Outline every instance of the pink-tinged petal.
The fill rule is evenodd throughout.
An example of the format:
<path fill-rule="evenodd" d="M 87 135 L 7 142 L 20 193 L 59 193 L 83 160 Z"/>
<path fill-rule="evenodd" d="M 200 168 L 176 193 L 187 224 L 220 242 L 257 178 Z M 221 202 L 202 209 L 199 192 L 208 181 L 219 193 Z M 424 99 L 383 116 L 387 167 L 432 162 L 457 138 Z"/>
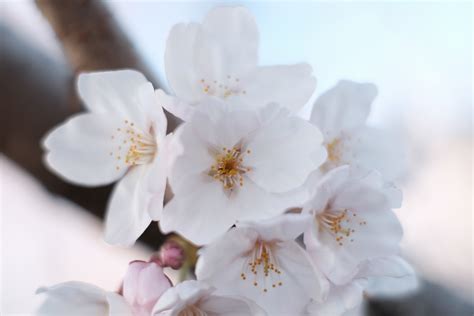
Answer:
<path fill-rule="evenodd" d="M 100 114 L 88 113 L 74 116 L 61 125 L 52 130 L 46 137 L 43 142 L 43 146 L 46 151 L 45 160 L 49 168 L 57 174 L 70 182 L 88 186 L 95 186 L 108 184 L 122 177 L 128 168 L 122 160 L 125 156 L 125 148 L 118 150 L 121 144 L 117 144 L 115 138 L 116 129 L 123 125 L 123 120 L 119 117 L 112 114 Z"/>
<path fill-rule="evenodd" d="M 148 226 L 152 220 L 148 210 L 152 195 L 148 190 L 147 175 L 151 165 L 140 165 L 132 167 L 122 180 L 115 186 L 108 206 L 105 223 L 105 241 L 114 245 L 132 246 L 138 238 Z"/>
<path fill-rule="evenodd" d="M 163 268 L 154 262 L 149 262 L 135 261 L 130 264 L 123 281 L 123 294 L 126 300 L 134 310 L 135 314 L 140 313 L 149 316 L 154 306 L 164 292 L 172 286 L 168 278 L 163 272 Z"/>
<path fill-rule="evenodd" d="M 320 128 L 323 133 L 326 140 L 330 141 L 344 131 L 348 131 L 363 126 L 369 114 L 371 105 L 377 94 L 377 89 L 373 84 L 352 82 L 352 81 L 343 80 L 338 82 L 336 86 L 322 94 L 316 101 L 313 108 L 310 121 Z"/>
<path fill-rule="evenodd" d="M 247 75 L 242 78 L 242 88 L 246 93 L 239 95 L 239 99 L 246 104 L 253 106 L 262 106 L 271 102 L 275 102 L 294 113 L 301 109 L 311 97 L 316 87 L 316 79 L 312 75 L 312 69 L 310 65 L 305 63 L 290 65 L 266 66 L 258 67 Z"/>

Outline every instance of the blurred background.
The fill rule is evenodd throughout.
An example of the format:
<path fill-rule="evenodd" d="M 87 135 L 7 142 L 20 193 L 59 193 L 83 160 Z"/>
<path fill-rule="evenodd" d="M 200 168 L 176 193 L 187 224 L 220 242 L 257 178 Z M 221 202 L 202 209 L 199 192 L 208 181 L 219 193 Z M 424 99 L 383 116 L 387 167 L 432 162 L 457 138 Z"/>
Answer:
<path fill-rule="evenodd" d="M 404 205 L 397 213 L 405 229 L 403 252 L 422 278 L 422 291 L 410 296 L 373 302 L 369 310 L 375 315 L 472 315 L 474 274 L 473 269 L 472 165 L 473 35 L 473 4 L 469 2 L 395 2 L 255 2 L 238 1 L 254 13 L 260 29 L 260 60 L 263 65 L 308 62 L 313 66 L 318 82 L 317 92 L 299 115 L 308 119 L 315 98 L 341 79 L 374 82 L 380 90 L 370 117 L 371 124 L 397 134 L 404 140 L 406 155 L 406 172 L 397 176 L 397 181 L 404 191 Z M 164 241 L 155 224 L 150 227 L 134 248 L 128 249 L 107 246 L 102 240 L 102 220 L 110 187 L 90 189 L 69 185 L 46 170 L 42 162 L 40 139 L 49 129 L 82 108 L 73 88 L 75 75 L 80 71 L 132 67 L 145 72 L 155 85 L 169 91 L 164 72 L 163 56 L 168 32 L 175 23 L 201 20 L 209 9 L 224 2 L 109 1 L 77 0 L 66 1 L 52 0 L 1 0 L 0 5 L 0 85 L 1 273 L 1 315 L 30 314 L 37 303 L 34 294 L 37 287 L 69 280 L 89 282 L 110 290 L 117 288 L 128 262 L 134 259 L 144 259 Z"/>

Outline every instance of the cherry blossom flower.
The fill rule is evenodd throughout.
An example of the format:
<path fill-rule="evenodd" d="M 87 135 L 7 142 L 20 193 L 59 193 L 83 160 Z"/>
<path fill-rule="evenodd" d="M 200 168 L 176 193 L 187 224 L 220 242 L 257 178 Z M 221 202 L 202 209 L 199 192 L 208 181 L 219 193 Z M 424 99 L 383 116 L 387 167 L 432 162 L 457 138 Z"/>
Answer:
<path fill-rule="evenodd" d="M 316 264 L 328 278 L 332 282 L 337 285 L 345 284 L 357 274 L 360 268 L 360 263 L 373 258 L 398 254 L 402 231 L 399 221 L 391 209 L 391 205 L 396 202 L 389 199 L 375 176 L 371 175 L 361 179 L 354 175 L 359 174 L 350 172 L 355 169 L 348 166 L 343 166 L 329 172 L 321 181 L 315 190 L 313 196 L 303 207 L 303 213 L 311 214 L 314 219 L 310 229 L 304 235 L 305 244 Z"/>
<path fill-rule="evenodd" d="M 375 169 L 381 172 L 386 178 L 393 180 L 401 175 L 405 166 L 403 147 L 400 141 L 386 131 L 367 126 L 366 122 L 371 110 L 371 105 L 377 95 L 377 89 L 375 85 L 368 83 L 359 83 L 343 80 L 334 87 L 323 93 L 315 102 L 310 120 L 314 124 L 321 130 L 328 153 L 328 159 L 321 169 L 322 174 L 336 167 L 347 164 L 368 170 Z"/>
<path fill-rule="evenodd" d="M 302 204 L 307 196 L 303 193 L 295 193 L 304 183 L 309 174 L 320 166 L 326 158 L 326 152 L 321 143 L 322 139 L 319 130 L 311 124 L 299 118 L 290 115 L 287 110 L 271 104 L 259 111 L 237 109 L 217 99 L 208 99 L 205 103 L 201 104 L 192 119 L 181 126 L 175 135 L 175 141 L 181 145 L 181 152 L 175 160 L 168 179 L 175 196 L 165 207 L 160 225 L 163 232 L 176 231 L 194 243 L 202 245 L 208 243 L 226 231 L 238 221 L 266 219 L 282 213 L 289 207 L 298 202 Z"/>
<path fill-rule="evenodd" d="M 316 269 L 307 253 L 295 240 L 308 226 L 311 220 L 310 216 L 298 214 L 287 214 L 265 221 L 240 223 L 215 242 L 204 247 L 201 251 L 196 268 L 196 273 L 198 280 L 202 280 L 216 287 L 219 293 L 230 295 L 240 295 L 253 300 L 270 315 L 301 315 L 307 303 L 311 300 L 321 302 L 327 290 L 327 282 Z"/>
<path fill-rule="evenodd" d="M 163 205 L 163 199 L 166 183 L 166 147 L 167 140 L 166 135 L 167 121 L 161 106 L 156 103 L 153 87 L 141 73 L 131 70 L 114 71 L 80 74 L 78 81 L 78 92 L 88 112 L 76 115 L 57 127 L 48 134 L 43 143 L 46 152 L 45 160 L 49 168 L 69 182 L 86 186 L 97 186 L 111 183 L 120 180 L 114 189 L 108 208 L 105 229 L 105 238 L 108 243 L 120 245 L 132 245 L 151 222 L 160 218 Z"/>
<path fill-rule="evenodd" d="M 399 295 L 409 293 L 417 288 L 417 280 L 413 268 L 404 260 L 398 256 L 390 256 L 369 260 L 361 264 L 361 268 L 353 279 L 346 284 L 340 285 L 330 284 L 329 294 L 324 302 L 310 302 L 307 307 L 307 314 L 316 316 L 319 315 L 344 316 L 355 315 L 363 315 L 362 311 L 363 309 L 362 305 L 364 296 L 374 297 Z"/>
<path fill-rule="evenodd" d="M 165 291 L 171 287 L 171 283 L 164 273 L 162 267 L 154 262 L 135 261 L 130 263 L 129 267 L 123 281 L 122 291 L 123 295 L 113 292 L 109 292 L 90 284 L 75 281 L 62 283 L 48 288 L 40 288 L 36 293 L 44 293 L 47 297 L 38 310 L 37 314 L 42 315 L 74 315 L 81 316 L 85 315 L 98 316 L 112 315 L 135 316 L 150 316 L 153 308 L 158 300 Z"/>
<path fill-rule="evenodd" d="M 257 25 L 252 15 L 245 7 L 219 7 L 210 11 L 204 19 L 202 23 L 178 24 L 172 28 L 167 40 L 165 55 L 165 65 L 167 78 L 170 86 L 177 98 L 170 97 L 164 105 L 167 110 L 186 121 L 193 111 L 193 106 L 200 102 L 204 97 L 211 96 L 227 100 L 232 103 L 237 100 L 236 106 L 263 106 L 270 102 L 276 102 L 294 112 L 300 109 L 309 99 L 314 91 L 316 84 L 315 78 L 311 75 L 312 70 L 311 66 L 305 63 L 290 65 L 266 66 L 258 66 L 258 55 L 259 37 Z"/>
<path fill-rule="evenodd" d="M 162 315 L 171 316 L 193 316 L 216 315 L 227 316 L 236 315 L 261 316 L 266 315 L 264 311 L 253 302 L 242 297 L 234 296 L 223 296 L 215 294 L 215 289 L 203 282 L 193 280 L 189 280 L 178 284 L 174 287 L 166 291 L 155 306 L 153 310 L 153 315 L 158 316 Z"/>

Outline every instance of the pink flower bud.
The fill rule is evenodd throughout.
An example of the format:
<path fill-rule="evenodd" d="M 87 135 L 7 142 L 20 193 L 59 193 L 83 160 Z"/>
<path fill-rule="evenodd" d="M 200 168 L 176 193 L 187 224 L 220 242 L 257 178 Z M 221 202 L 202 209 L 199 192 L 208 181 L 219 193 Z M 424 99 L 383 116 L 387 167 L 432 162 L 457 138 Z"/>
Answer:
<path fill-rule="evenodd" d="M 123 281 L 123 296 L 132 308 L 134 315 L 139 316 L 145 315 L 149 316 L 151 313 L 154 305 L 165 291 L 172 286 L 171 282 L 163 272 L 163 268 L 155 262 L 134 261 L 129 264 L 129 266 Z"/>
<path fill-rule="evenodd" d="M 170 267 L 173 269 L 180 269 L 184 262 L 185 258 L 185 253 L 183 249 L 180 244 L 173 240 L 169 240 L 161 247 L 159 257 L 161 262 L 164 267 Z"/>

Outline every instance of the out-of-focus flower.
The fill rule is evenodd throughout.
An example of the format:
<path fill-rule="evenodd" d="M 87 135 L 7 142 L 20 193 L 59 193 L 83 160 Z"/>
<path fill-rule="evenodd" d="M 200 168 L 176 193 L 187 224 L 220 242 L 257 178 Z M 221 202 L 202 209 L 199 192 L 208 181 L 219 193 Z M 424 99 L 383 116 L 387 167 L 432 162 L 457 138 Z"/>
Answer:
<path fill-rule="evenodd" d="M 111 244 L 132 245 L 152 220 L 158 220 L 161 215 L 166 182 L 167 146 L 166 133 L 167 121 L 161 106 L 156 103 L 153 87 L 141 73 L 131 70 L 116 71 L 81 74 L 78 80 L 78 92 L 88 112 L 73 117 L 49 133 L 43 143 L 46 150 L 45 162 L 54 172 L 71 182 L 87 186 L 105 185 L 121 179 L 114 189 L 108 208 L 105 229 L 105 240 Z"/>
<path fill-rule="evenodd" d="M 165 207 L 160 225 L 164 232 L 176 231 L 194 243 L 205 244 L 222 234 L 238 221 L 266 219 L 282 213 L 288 207 L 292 206 L 299 194 L 287 194 L 302 187 L 309 174 L 320 166 L 326 158 L 326 152 L 322 144 L 322 135 L 315 126 L 299 118 L 290 115 L 288 111 L 274 104 L 269 105 L 259 111 L 237 109 L 217 99 L 209 99 L 200 105 L 190 121 L 184 123 L 175 134 L 175 141 L 181 144 L 181 152 L 175 160 L 168 180 L 175 196 Z"/>
<path fill-rule="evenodd" d="M 311 262 L 310 258 L 303 248 L 299 246 L 295 240 L 310 224 L 311 217 L 299 214 L 286 214 L 273 219 L 256 223 L 240 223 L 215 242 L 203 248 L 201 255 L 197 262 L 196 273 L 198 280 L 203 280 L 216 287 L 219 293 L 230 295 L 240 295 L 253 300 L 270 315 L 301 315 L 306 305 L 311 299 L 320 302 L 325 294 L 328 284 Z"/>
<path fill-rule="evenodd" d="M 323 174 L 332 169 L 345 164 L 368 170 L 376 169 L 391 181 L 401 175 L 405 166 L 404 161 L 404 151 L 400 141 L 386 132 L 366 125 L 367 119 L 371 110 L 371 105 L 377 94 L 377 89 L 375 85 L 367 83 L 359 83 L 343 80 L 320 96 L 315 102 L 310 121 L 322 131 L 326 148 L 328 152 L 328 159 L 320 170 Z"/>
<path fill-rule="evenodd" d="M 165 65 L 167 78 L 170 86 L 177 98 L 169 97 L 168 101 L 163 106 L 172 113 L 186 121 L 190 118 L 194 106 L 208 96 L 212 96 L 226 100 L 231 103 L 235 100 L 236 106 L 263 106 L 270 102 L 275 102 L 293 112 L 297 111 L 308 101 L 315 89 L 316 81 L 312 74 L 312 67 L 305 63 L 290 65 L 266 66 L 258 66 L 258 56 L 259 36 L 256 23 L 252 15 L 245 7 L 219 7 L 210 11 L 201 24 L 195 23 L 175 25 L 170 32 L 167 42 L 165 54 Z"/>
<path fill-rule="evenodd" d="M 123 282 L 122 290 L 123 296 L 114 292 L 109 292 L 90 284 L 79 282 L 66 282 L 51 287 L 38 289 L 37 293 L 43 293 L 47 296 L 45 300 L 36 313 L 42 315 L 74 315 L 81 316 L 85 315 L 98 316 L 112 315 L 135 316 L 150 316 L 153 308 L 157 301 L 166 290 L 171 287 L 171 283 L 164 273 L 162 267 L 154 262 L 133 261 L 129 266 Z"/>
<path fill-rule="evenodd" d="M 175 316 L 217 315 L 226 316 L 237 315 L 262 316 L 266 314 L 256 304 L 249 300 L 242 297 L 234 296 L 223 296 L 214 294 L 215 289 L 203 282 L 189 280 L 178 284 L 174 287 L 166 291 L 155 306 L 153 310 L 153 315 L 158 316 L 158 315 Z"/>
<path fill-rule="evenodd" d="M 48 296 L 38 310 L 36 315 L 65 315 L 78 316 L 89 315 L 94 316 L 119 315 L 132 315 L 131 309 L 123 297 L 116 293 L 103 290 L 93 285 L 85 283 L 72 281 L 58 284 L 47 288 L 42 288 L 38 289 L 37 293 L 43 293 Z"/>
<path fill-rule="evenodd" d="M 389 295 L 392 296 L 404 294 L 417 289 L 417 282 L 415 274 L 411 266 L 399 256 L 390 256 L 369 260 L 361 264 L 361 268 L 355 277 L 346 284 L 342 285 L 336 285 L 331 283 L 328 296 L 324 302 L 311 302 L 307 307 L 307 314 L 316 316 L 321 315 L 341 316 L 358 315 L 363 315 L 362 310 L 362 304 L 364 296 L 378 297 L 381 295 L 385 296 Z"/>
<path fill-rule="evenodd" d="M 399 245 L 402 235 L 402 228 L 397 218 L 391 209 L 391 205 L 398 201 L 392 201 L 386 196 L 384 187 L 379 187 L 380 183 L 375 181 L 377 177 L 360 178 L 351 173 L 351 167 L 345 166 L 333 170 L 325 175 L 315 190 L 313 197 L 303 206 L 303 213 L 310 213 L 313 217 L 313 224 L 304 235 L 304 239 L 307 250 L 316 264 L 331 282 L 337 285 L 347 284 L 360 270 L 362 263 L 373 258 L 395 255 L 399 253 Z"/>

